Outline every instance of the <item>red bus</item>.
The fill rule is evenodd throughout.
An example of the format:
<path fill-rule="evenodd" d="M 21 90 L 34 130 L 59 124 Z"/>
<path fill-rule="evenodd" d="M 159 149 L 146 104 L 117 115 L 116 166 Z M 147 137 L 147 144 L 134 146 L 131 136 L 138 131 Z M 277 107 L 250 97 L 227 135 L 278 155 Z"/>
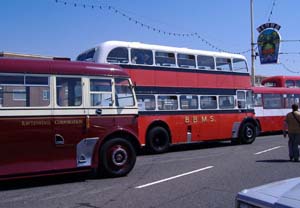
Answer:
<path fill-rule="evenodd" d="M 276 132 L 282 132 L 283 126 L 283 122 L 287 113 L 291 111 L 291 105 L 295 103 L 299 104 L 300 98 L 300 88 L 275 87 L 252 87 L 253 92 L 254 102 L 255 116 L 259 125 L 259 129 L 261 133 Z"/>
<path fill-rule="evenodd" d="M 46 60 L 30 58 L 12 58 L 0 57 L 0 156 L 1 160 L 0 171 L 0 180 L 17 177 L 19 178 L 73 172 L 83 172 L 95 169 L 101 174 L 112 176 L 123 176 L 129 173 L 135 165 L 136 157 L 136 151 L 140 146 L 137 136 L 137 123 L 138 107 L 131 81 L 127 73 L 117 66 L 91 63 L 83 63 L 60 60 Z"/>
<path fill-rule="evenodd" d="M 250 88 L 250 78 L 245 57 L 241 55 L 218 52 L 214 52 L 139 43 L 135 42 L 107 41 L 78 55 L 77 60 L 101 63 L 110 63 L 117 64 L 127 70 L 136 86 L 136 91 L 139 104 L 139 135 L 140 143 L 155 153 L 166 152 L 171 144 L 175 144 L 217 140 L 230 140 L 248 144 L 255 140 L 257 123 L 253 117 L 254 111 L 251 107 L 252 96 Z"/>
<path fill-rule="evenodd" d="M 300 76 L 270 76 L 272 77 L 268 77 L 264 79 L 263 79 L 261 84 L 264 86 L 269 87 L 293 87 L 300 88 Z"/>

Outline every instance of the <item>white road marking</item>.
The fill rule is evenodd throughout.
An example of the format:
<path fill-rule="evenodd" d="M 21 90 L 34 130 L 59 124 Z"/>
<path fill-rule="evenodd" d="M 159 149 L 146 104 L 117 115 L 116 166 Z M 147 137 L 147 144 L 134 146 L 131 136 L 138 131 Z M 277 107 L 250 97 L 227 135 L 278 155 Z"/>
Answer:
<path fill-rule="evenodd" d="M 215 167 L 213 166 L 208 166 L 206 167 L 192 171 L 178 175 L 171 177 L 156 181 L 146 184 L 135 187 L 135 188 L 139 188 L 138 189 L 147 187 L 153 185 L 167 181 L 177 178 L 188 175 L 199 172 L 205 170 Z"/>
<path fill-rule="evenodd" d="M 257 155 L 271 151 L 282 147 L 283 146 L 278 146 L 276 147 L 275 147 L 262 151 L 261 151 L 253 154 Z"/>

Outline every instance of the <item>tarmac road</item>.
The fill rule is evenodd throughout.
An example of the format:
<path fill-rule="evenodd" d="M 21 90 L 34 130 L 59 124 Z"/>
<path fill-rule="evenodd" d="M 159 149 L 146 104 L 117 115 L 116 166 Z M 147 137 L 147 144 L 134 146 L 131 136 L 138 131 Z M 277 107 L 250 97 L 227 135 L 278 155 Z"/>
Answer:
<path fill-rule="evenodd" d="M 232 145 L 226 142 L 178 146 L 172 147 L 169 153 L 157 155 L 138 155 L 136 166 L 128 176 L 120 178 L 92 179 L 82 176 L 75 175 L 5 182 L 0 184 L 0 207 L 7 208 L 13 207 L 32 208 L 39 207 L 56 208 L 60 207 L 81 208 L 129 208 L 133 207 L 144 208 L 183 208 L 188 207 L 219 208 L 234 207 L 236 194 L 243 189 L 252 187 L 279 180 L 300 176 L 300 163 L 288 162 L 288 155 L 287 140 L 281 135 L 258 137 L 252 145 Z"/>

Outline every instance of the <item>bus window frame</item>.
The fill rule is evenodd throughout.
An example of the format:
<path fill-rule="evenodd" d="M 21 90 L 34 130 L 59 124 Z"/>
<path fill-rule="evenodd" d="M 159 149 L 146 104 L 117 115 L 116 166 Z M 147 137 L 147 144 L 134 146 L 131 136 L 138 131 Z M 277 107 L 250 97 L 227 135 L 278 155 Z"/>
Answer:
<path fill-rule="evenodd" d="M 7 86 L 8 87 L 18 87 L 19 89 L 12 89 L 12 99 L 15 101 L 23 101 L 27 102 L 27 99 L 15 99 L 13 98 L 14 94 L 13 91 L 15 91 L 24 92 L 25 96 L 25 97 L 29 95 L 26 94 L 26 88 L 31 87 L 44 87 L 48 88 L 49 94 L 51 91 L 51 75 L 47 74 L 43 74 L 27 73 L 0 73 L 0 76 L 15 77 L 13 78 L 18 77 L 22 78 L 23 82 L 21 84 L 20 82 L 16 84 L 9 84 L 5 83 L 0 85 L 1 90 L 2 90 L 1 94 L 1 98 L 0 107 L 2 109 L 24 109 L 22 108 L 35 109 L 35 108 L 44 109 L 49 108 L 51 105 L 50 98 L 47 105 L 43 105 L 23 106 L 3 106 L 4 98 L 4 96 L 3 87 Z M 27 84 L 26 79 L 28 77 L 47 77 L 48 79 L 48 83 L 47 85 L 39 84 Z M 40 101 L 43 101 L 42 96 L 40 96 Z M 50 97 L 51 99 L 51 95 L 50 93 Z M 22 88 L 24 88 L 25 89 L 20 89 Z"/>
<path fill-rule="evenodd" d="M 54 103 L 55 108 L 83 108 L 84 104 L 84 85 L 83 78 L 82 76 L 70 75 L 56 75 L 55 77 L 54 75 L 55 97 L 55 105 Z M 57 89 L 58 85 L 57 84 L 57 78 L 79 78 L 81 82 L 80 86 L 81 88 L 81 104 L 79 105 L 67 105 L 63 106 L 58 104 L 58 100 Z M 76 99 L 76 98 L 77 97 L 73 98 Z"/>

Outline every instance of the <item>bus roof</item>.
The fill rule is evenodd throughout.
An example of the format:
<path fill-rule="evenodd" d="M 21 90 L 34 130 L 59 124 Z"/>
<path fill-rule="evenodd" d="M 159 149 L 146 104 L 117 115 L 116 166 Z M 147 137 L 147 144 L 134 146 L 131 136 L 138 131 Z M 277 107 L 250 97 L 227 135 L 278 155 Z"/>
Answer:
<path fill-rule="evenodd" d="M 139 42 L 135 42 L 117 41 L 107 41 L 102 43 L 95 47 L 106 48 L 110 51 L 112 48 L 121 47 L 133 48 L 144 49 L 148 49 L 152 50 L 161 51 L 172 52 L 189 54 L 200 55 L 204 55 L 215 56 L 232 58 L 233 57 L 247 60 L 246 59 L 243 55 L 230 53 L 222 52 L 217 52 L 201 50 L 185 48 L 167 46 L 148 44 L 147 44 Z"/>
<path fill-rule="evenodd" d="M 33 54 L 24 54 L 20 53 L 4 52 L 0 52 L 0 57 L 5 57 L 18 58 L 22 58 L 31 59 L 29 58 L 36 59 L 47 59 L 52 60 L 50 59 L 57 60 L 70 60 L 70 58 L 64 57 L 48 56 L 39 55 Z"/>
<path fill-rule="evenodd" d="M 263 85 L 268 82 L 272 81 L 276 81 L 276 82 L 284 80 L 284 81 L 289 80 L 300 80 L 300 76 L 285 76 L 282 75 L 278 76 L 274 76 L 268 77 L 263 79 L 261 83 Z"/>
<path fill-rule="evenodd" d="M 254 93 L 266 93 L 270 94 L 274 93 L 279 94 L 300 94 L 300 88 L 294 88 L 278 87 L 268 87 L 263 86 L 259 87 L 254 87 L 250 88 L 252 89 Z"/>
<path fill-rule="evenodd" d="M 115 65 L 109 64 L 99 64 L 87 62 L 70 61 L 62 60 L 48 60 L 36 59 L 14 58 L 0 58 L 0 72 L 5 73 L 25 73 L 46 74 L 50 74 L 73 75 L 92 75 L 113 76 L 117 76 L 130 77 L 121 67 Z"/>

